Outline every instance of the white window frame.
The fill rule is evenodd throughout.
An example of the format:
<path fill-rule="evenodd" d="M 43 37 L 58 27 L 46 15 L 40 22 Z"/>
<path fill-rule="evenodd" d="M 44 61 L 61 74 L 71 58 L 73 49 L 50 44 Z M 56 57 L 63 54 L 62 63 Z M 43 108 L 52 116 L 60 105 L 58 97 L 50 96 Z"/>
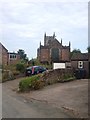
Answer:
<path fill-rule="evenodd" d="M 83 68 L 83 61 L 78 61 L 78 68 Z M 80 67 L 80 65 L 81 65 L 81 66 Z"/>
<path fill-rule="evenodd" d="M 17 55 L 15 54 L 9 54 L 9 59 L 12 60 L 16 60 L 17 59 Z M 14 58 L 12 57 L 11 59 L 10 56 L 14 56 Z M 15 56 L 16 56 L 16 57 L 15 58 Z"/>

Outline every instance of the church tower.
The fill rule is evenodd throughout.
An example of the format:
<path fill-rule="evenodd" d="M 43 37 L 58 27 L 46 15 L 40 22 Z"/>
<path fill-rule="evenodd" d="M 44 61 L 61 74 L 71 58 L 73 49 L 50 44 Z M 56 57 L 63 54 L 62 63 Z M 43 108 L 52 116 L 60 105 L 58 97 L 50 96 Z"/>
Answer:
<path fill-rule="evenodd" d="M 53 39 L 55 39 L 55 31 L 53 34 Z"/>
<path fill-rule="evenodd" d="M 62 37 L 61 39 L 61 46 L 62 44 Z"/>
<path fill-rule="evenodd" d="M 44 38 L 44 46 L 46 46 L 46 33 L 45 31 Z"/>

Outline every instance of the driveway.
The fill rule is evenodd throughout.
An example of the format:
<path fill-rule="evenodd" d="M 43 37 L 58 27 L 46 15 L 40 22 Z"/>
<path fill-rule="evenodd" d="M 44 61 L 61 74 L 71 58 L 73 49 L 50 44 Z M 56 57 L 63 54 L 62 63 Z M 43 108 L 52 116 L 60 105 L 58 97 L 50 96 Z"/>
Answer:
<path fill-rule="evenodd" d="M 32 91 L 28 93 L 19 94 L 14 91 L 17 89 L 18 83 L 20 80 L 21 79 L 16 79 L 18 80 L 9 81 L 5 83 L 3 83 L 4 88 L 8 88 L 9 91 L 12 91 L 12 95 L 14 93 L 16 97 L 18 95 L 19 97 L 21 96 L 23 100 L 23 101 L 37 103 L 46 105 L 43 107 L 45 108 L 45 106 L 48 106 L 50 107 L 49 110 L 59 109 L 56 111 L 60 110 L 60 111 L 58 112 L 55 112 L 54 110 L 53 115 L 56 117 L 61 117 L 59 116 L 59 112 L 61 111 L 61 113 L 64 113 L 64 116 L 62 115 L 62 117 L 67 117 L 82 118 L 87 118 L 88 116 L 88 80 L 86 79 L 81 80 L 77 80 L 70 82 L 63 83 L 59 83 L 44 87 L 43 89 L 35 91 Z M 43 117 L 48 117 L 51 115 L 47 115 Z M 48 108 L 46 107 L 45 111 L 44 112 L 48 110 Z M 43 109 L 42 106 L 41 108 Z M 57 116 L 56 113 L 58 114 Z"/>
<path fill-rule="evenodd" d="M 59 109 L 48 104 L 36 101 L 32 101 L 30 100 L 28 101 L 23 97 L 16 94 L 15 94 L 5 87 L 3 85 L 3 90 L 6 90 L 3 92 L 2 101 L 3 99 L 2 104 L 2 117 L 5 118 L 70 118 L 70 116 Z"/>

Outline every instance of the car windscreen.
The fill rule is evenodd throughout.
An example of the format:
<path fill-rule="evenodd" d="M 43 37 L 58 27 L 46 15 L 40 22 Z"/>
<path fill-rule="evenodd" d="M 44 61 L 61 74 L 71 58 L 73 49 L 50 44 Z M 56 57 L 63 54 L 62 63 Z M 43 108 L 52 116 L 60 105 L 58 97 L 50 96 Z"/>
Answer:
<path fill-rule="evenodd" d="M 38 71 L 39 69 L 39 67 L 35 67 L 34 70 L 34 71 Z"/>
<path fill-rule="evenodd" d="M 26 68 L 26 70 L 32 70 L 32 67 L 28 67 L 30 68 Z"/>

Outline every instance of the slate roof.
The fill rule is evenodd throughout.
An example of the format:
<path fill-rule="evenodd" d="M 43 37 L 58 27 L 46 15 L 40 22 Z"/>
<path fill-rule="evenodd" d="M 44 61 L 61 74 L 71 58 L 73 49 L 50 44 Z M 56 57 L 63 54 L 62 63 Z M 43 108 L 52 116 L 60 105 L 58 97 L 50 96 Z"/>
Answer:
<path fill-rule="evenodd" d="M 87 53 L 74 53 L 71 58 L 71 60 L 83 60 L 81 61 L 86 60 L 86 62 L 89 58 L 89 54 Z"/>
<path fill-rule="evenodd" d="M 12 52 L 8 52 L 8 54 L 12 54 L 19 55 L 18 53 Z"/>
<path fill-rule="evenodd" d="M 40 48 L 43 49 L 48 49 L 48 46 L 45 46 L 41 45 Z"/>
<path fill-rule="evenodd" d="M 4 46 L 4 44 L 3 46 L 1 42 L 0 41 L 0 46 L 4 48 L 2 49 L 5 49 L 8 53 L 8 51 Z"/>

